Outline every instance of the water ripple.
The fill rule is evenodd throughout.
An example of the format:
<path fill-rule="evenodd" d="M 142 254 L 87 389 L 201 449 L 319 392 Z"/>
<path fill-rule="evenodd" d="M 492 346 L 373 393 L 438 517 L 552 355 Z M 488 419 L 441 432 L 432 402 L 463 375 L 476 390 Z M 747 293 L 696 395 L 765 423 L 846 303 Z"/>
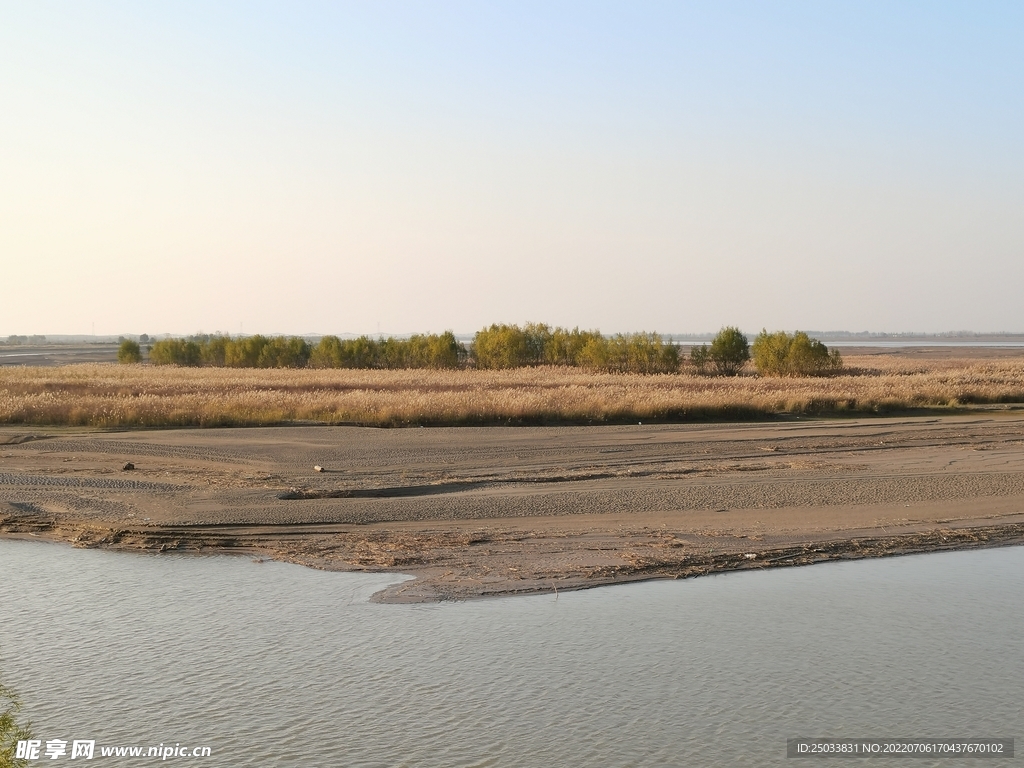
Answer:
<path fill-rule="evenodd" d="M 0 665 L 7 681 L 20 691 L 37 733 L 42 738 L 95 738 L 101 743 L 211 745 L 215 756 L 192 764 L 207 766 L 635 766 L 662 765 L 741 766 L 785 765 L 785 739 L 797 735 L 892 736 L 1014 736 L 1023 721 L 1019 638 L 1024 632 L 1024 547 L 951 553 L 618 587 L 570 594 L 434 605 L 378 605 L 367 598 L 401 576 L 325 573 L 272 562 L 257 567 L 245 558 L 133 555 L 0 540 Z M 138 762 L 105 758 L 111 766 Z"/>

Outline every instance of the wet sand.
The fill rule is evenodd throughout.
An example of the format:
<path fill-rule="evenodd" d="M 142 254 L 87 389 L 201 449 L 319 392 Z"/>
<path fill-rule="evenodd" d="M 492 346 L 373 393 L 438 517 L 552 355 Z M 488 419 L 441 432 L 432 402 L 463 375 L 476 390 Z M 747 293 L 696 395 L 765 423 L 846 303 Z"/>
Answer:
<path fill-rule="evenodd" d="M 385 429 L 315 426 L 248 429 L 128 431 L 0 427 L 0 534 L 11 537 L 46 537 L 85 546 L 148 551 L 239 552 L 327 569 L 397 571 L 417 576 L 377 596 L 386 601 L 423 601 L 576 589 L 618 582 L 947 549 L 1024 543 L 1024 411 L 992 406 L 953 416 L 844 420 L 791 420 L 746 424 L 568 427 Z"/>

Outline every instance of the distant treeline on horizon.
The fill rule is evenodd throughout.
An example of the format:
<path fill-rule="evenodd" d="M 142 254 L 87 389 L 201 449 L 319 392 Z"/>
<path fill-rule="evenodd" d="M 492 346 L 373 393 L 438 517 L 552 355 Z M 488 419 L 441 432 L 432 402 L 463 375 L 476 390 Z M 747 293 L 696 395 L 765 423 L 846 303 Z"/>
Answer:
<path fill-rule="evenodd" d="M 348 340 L 329 335 L 312 344 L 300 337 L 254 335 L 245 337 L 218 335 L 198 335 L 182 339 L 166 339 L 154 342 L 149 350 L 149 362 L 159 365 L 277 368 L 426 369 L 455 369 L 469 367 L 484 369 L 505 369 L 544 365 L 576 366 L 595 370 L 644 373 L 660 373 L 678 370 L 680 363 L 678 346 L 656 333 L 631 333 L 605 337 L 597 331 L 568 330 L 530 323 L 522 327 L 515 325 L 493 325 L 476 333 L 470 345 L 460 342 L 450 330 L 440 334 L 415 334 L 407 338 L 362 336 Z"/>
<path fill-rule="evenodd" d="M 842 365 L 841 355 L 805 333 L 761 332 L 750 346 L 746 336 L 735 327 L 724 327 L 708 345 L 693 346 L 687 358 L 673 341 L 651 331 L 605 336 L 596 330 L 567 329 L 529 322 L 526 326 L 495 324 L 477 332 L 468 347 L 449 330 L 441 334 L 417 334 L 407 338 L 361 336 L 350 340 L 325 335 L 315 345 L 298 336 L 255 336 L 198 335 L 182 339 L 162 339 L 149 346 L 149 361 L 156 365 L 201 366 L 247 368 L 385 369 L 510 369 L 545 365 L 581 368 L 600 372 L 651 374 L 679 372 L 685 364 L 703 375 L 736 375 L 751 358 L 760 373 L 771 375 L 822 375 L 840 372 Z M 142 349 L 136 341 L 124 340 L 117 358 L 124 363 L 142 362 Z"/>

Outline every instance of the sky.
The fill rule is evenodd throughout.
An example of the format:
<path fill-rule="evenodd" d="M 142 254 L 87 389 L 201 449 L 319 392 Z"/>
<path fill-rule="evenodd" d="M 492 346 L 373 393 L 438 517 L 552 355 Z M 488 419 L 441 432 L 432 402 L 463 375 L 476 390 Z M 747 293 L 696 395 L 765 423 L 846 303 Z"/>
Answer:
<path fill-rule="evenodd" d="M 599 2 L 173 2 L 0 2 L 0 334 L 349 333 L 472 332 L 490 323 L 535 321 L 615 332 L 701 333 L 723 327 L 891 332 L 1024 331 L 1024 4 L 1017 2 Z"/>

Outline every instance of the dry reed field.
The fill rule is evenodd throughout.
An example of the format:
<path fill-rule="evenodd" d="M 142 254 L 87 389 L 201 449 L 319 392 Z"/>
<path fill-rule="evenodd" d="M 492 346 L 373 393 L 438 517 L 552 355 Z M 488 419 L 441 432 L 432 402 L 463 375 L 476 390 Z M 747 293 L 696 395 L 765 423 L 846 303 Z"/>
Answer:
<path fill-rule="evenodd" d="M 590 423 L 755 418 L 776 414 L 860 414 L 915 409 L 952 408 L 968 404 L 1024 402 L 1024 356 L 986 360 L 962 358 L 911 361 L 896 355 L 848 356 L 846 374 L 827 378 L 700 377 L 689 373 L 652 375 L 594 373 L 572 368 L 543 367 L 498 371 L 246 369 L 161 367 L 137 365 L 86 364 L 44 368 L 18 367 L 0 369 L 0 423 L 99 427 L 246 426 L 302 422 L 349 423 L 384 426 L 485 424 Z"/>

